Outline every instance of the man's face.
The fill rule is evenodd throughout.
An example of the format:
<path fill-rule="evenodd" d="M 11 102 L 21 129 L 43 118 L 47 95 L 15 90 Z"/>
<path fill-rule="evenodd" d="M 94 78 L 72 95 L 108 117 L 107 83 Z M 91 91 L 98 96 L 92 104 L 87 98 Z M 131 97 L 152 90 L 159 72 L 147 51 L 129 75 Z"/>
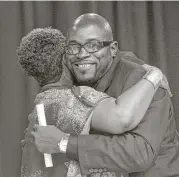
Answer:
<path fill-rule="evenodd" d="M 66 64 L 73 74 L 77 82 L 81 85 L 90 85 L 96 83 L 100 78 L 106 71 L 112 61 L 112 57 L 110 47 L 110 45 L 107 46 L 94 53 L 90 53 L 88 52 L 82 47 L 79 53 L 75 55 L 71 55 L 66 53 Z M 70 33 L 67 40 L 68 40 L 68 44 L 75 44 L 77 43 L 83 45 L 89 42 L 90 41 L 96 40 L 101 41 L 106 41 L 105 38 L 105 33 L 99 27 L 90 25 L 92 26 L 87 26 L 71 32 Z"/>

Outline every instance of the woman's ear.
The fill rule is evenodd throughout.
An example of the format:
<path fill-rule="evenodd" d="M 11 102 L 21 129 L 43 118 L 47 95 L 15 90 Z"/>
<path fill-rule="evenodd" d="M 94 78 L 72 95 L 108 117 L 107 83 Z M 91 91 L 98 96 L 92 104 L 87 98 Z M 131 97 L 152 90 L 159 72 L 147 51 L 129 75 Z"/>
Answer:
<path fill-rule="evenodd" d="M 118 48 L 118 43 L 119 42 L 115 41 L 111 43 L 110 46 L 111 53 L 114 58 L 117 54 Z"/>

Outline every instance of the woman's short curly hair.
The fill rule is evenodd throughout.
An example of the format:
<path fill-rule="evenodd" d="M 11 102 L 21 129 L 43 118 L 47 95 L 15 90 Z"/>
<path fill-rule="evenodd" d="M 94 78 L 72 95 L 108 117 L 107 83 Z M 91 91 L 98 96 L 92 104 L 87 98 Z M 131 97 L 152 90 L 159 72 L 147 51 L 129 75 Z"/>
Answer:
<path fill-rule="evenodd" d="M 44 86 L 48 83 L 56 82 L 61 77 L 62 71 L 62 59 L 65 47 L 66 38 L 63 35 L 60 30 L 54 29 L 50 27 L 46 28 L 38 28 L 33 30 L 24 37 L 22 39 L 20 45 L 17 50 L 18 61 L 23 69 L 29 76 L 33 76 L 38 82 L 40 86 Z"/>

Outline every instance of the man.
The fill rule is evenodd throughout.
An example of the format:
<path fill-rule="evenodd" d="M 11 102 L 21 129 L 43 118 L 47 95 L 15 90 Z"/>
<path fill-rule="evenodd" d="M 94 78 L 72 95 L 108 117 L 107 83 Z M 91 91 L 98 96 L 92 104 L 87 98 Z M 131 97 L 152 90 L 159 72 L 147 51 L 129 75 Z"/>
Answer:
<path fill-rule="evenodd" d="M 127 176 L 128 172 L 130 177 L 160 177 L 179 176 L 179 171 L 178 167 L 179 161 L 179 136 L 175 124 L 172 105 L 168 92 L 160 87 L 156 93 L 152 102 L 142 122 L 134 129 L 121 135 L 101 135 L 102 133 L 91 130 L 91 135 L 81 135 L 71 134 L 67 139 L 64 135 L 64 133 L 52 126 L 43 127 L 35 125 L 34 127 L 36 131 L 32 133 L 35 138 L 35 142 L 38 150 L 43 153 L 63 153 L 68 157 L 79 162 L 82 174 L 96 176 Z M 76 85 L 88 85 L 113 97 L 116 97 L 132 86 L 141 79 L 145 72 L 142 66 L 131 61 L 136 61 L 135 57 L 131 56 L 127 53 L 118 51 L 118 44 L 113 39 L 112 31 L 108 22 L 101 16 L 94 14 L 85 14 L 76 19 L 72 27 L 68 32 L 67 39 L 67 44 L 65 56 L 65 62 L 72 74 Z M 56 149 L 58 141 L 61 147 Z"/>

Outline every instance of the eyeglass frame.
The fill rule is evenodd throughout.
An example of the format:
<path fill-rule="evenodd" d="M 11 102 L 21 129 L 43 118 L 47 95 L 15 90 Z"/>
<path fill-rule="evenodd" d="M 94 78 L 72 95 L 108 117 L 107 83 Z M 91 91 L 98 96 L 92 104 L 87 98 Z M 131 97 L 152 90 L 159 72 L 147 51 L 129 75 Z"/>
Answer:
<path fill-rule="evenodd" d="M 86 52 L 91 54 L 94 53 L 98 52 L 99 51 L 103 48 L 108 46 L 115 41 L 102 41 L 96 40 L 92 40 L 85 43 L 86 44 L 81 44 L 76 42 L 74 43 L 80 46 L 79 52 L 75 54 L 70 54 L 66 52 L 68 50 L 66 48 L 68 47 L 68 43 L 65 47 L 65 53 L 67 53 L 69 55 L 78 55 L 80 52 L 82 48 L 84 48 Z M 88 52 L 85 48 L 84 46 L 89 43 L 93 41 L 96 41 L 100 43 L 100 45 L 101 45 L 99 50 L 92 52 Z"/>

